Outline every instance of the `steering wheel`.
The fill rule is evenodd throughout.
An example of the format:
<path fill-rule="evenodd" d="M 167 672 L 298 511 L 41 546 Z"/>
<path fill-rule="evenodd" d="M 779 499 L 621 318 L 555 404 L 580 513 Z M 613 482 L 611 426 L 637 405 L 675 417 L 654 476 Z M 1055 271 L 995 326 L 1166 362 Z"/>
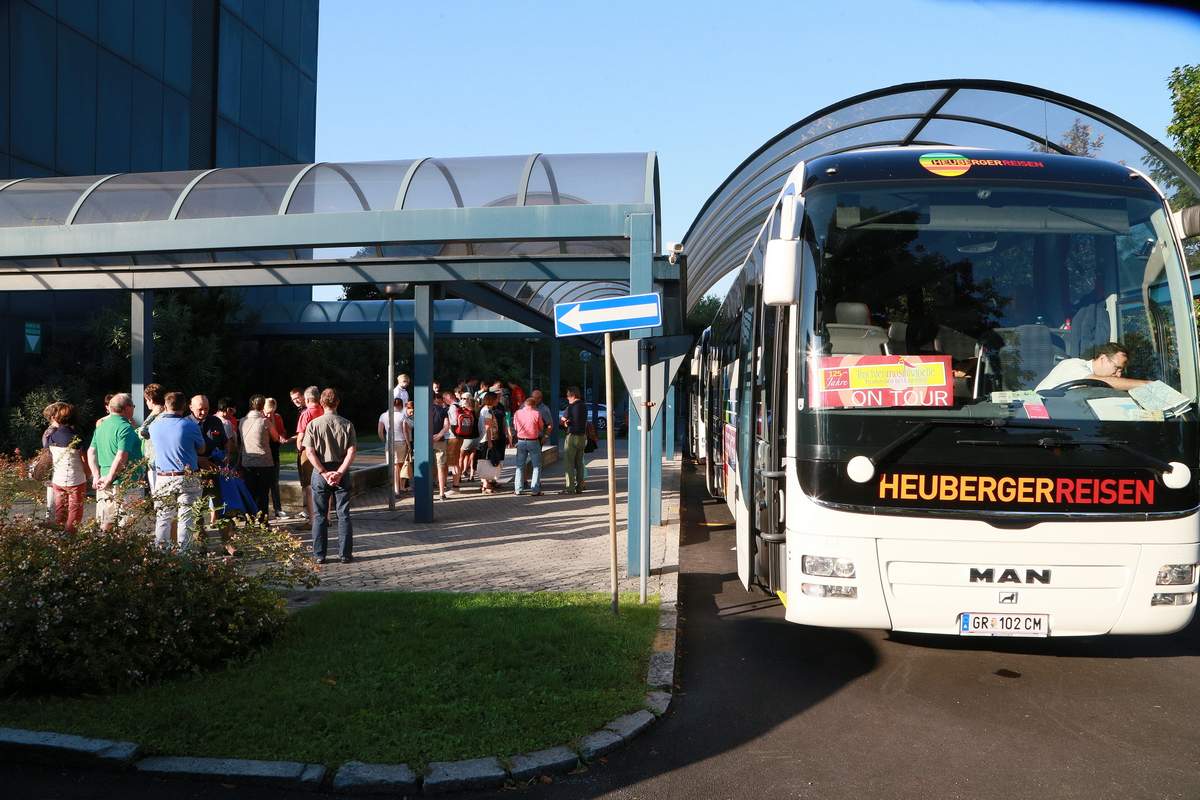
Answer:
<path fill-rule="evenodd" d="M 1078 388 L 1112 388 L 1108 383 L 1102 380 L 1091 378 L 1082 378 L 1068 381 L 1051 388 L 1049 391 L 1055 392 L 1060 391 L 1066 391 Z"/>

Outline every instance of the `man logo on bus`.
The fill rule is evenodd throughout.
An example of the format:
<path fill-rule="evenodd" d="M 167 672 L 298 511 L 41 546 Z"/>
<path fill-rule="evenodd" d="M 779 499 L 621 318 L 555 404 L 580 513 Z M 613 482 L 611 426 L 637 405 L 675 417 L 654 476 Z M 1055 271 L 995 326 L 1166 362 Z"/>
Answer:
<path fill-rule="evenodd" d="M 924 168 L 940 176 L 949 177 L 959 176 L 968 172 L 971 166 L 971 160 L 959 154 L 945 153 L 932 153 L 920 156 L 919 162 Z"/>

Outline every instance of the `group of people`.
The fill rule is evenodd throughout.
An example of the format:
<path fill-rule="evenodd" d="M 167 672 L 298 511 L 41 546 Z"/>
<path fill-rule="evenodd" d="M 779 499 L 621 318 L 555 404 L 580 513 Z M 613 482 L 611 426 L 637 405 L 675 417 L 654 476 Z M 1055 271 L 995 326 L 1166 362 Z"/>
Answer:
<path fill-rule="evenodd" d="M 258 394 L 251 397 L 246 415 L 238 420 L 234 401 L 223 397 L 212 414 L 207 396 L 168 392 L 159 384 L 149 384 L 143 395 L 148 414 L 135 426 L 135 402 L 129 393 L 115 393 L 105 398 L 106 415 L 98 420 L 86 450 L 78 433 L 73 405 L 63 402 L 51 403 L 43 412 L 48 424 L 42 440 L 47 476 L 47 502 L 56 523 L 71 532 L 81 524 L 89 485 L 96 491 L 96 519 L 104 531 L 132 518 L 132 508 L 150 498 L 154 508 L 156 541 L 163 546 L 190 547 L 195 529 L 194 505 L 203 498 L 208 498 L 209 525 L 220 528 L 225 547 L 234 552 L 228 541 L 235 512 L 286 520 L 280 497 L 280 448 L 295 441 L 306 509 L 299 516 L 312 516 L 313 554 L 320 564 L 326 560 L 329 511 L 336 508 L 339 528 L 339 555 L 342 561 L 352 560 L 349 472 L 358 448 L 353 423 L 337 414 L 341 398 L 336 389 L 291 389 L 291 403 L 300 411 L 294 434 L 289 435 L 275 399 Z M 243 484 L 249 501 L 240 495 Z"/>
<path fill-rule="evenodd" d="M 438 490 L 437 497 L 443 500 L 462 491 L 462 483 L 479 479 L 482 494 L 496 493 L 508 449 L 516 449 L 514 493 L 519 496 L 525 492 L 525 466 L 530 465 L 530 496 L 541 496 L 542 449 L 557 427 L 540 389 L 526 394 L 519 385 L 498 379 L 484 381 L 474 378 L 458 383 L 452 390 L 433 382 L 430 412 L 430 433 Z M 390 416 L 395 463 L 393 492 L 399 497 L 403 497 L 413 476 L 415 411 L 410 375 L 400 374 L 393 392 L 393 408 L 380 414 L 377 428 L 380 439 L 387 441 Z M 567 388 L 567 405 L 557 424 L 565 432 L 564 451 L 566 482 L 565 494 L 578 494 L 585 490 L 583 454 L 595 438 L 579 388 Z"/>
<path fill-rule="evenodd" d="M 229 541 L 236 513 L 286 520 L 280 497 L 280 449 L 289 442 L 296 443 L 298 476 L 304 499 L 303 518 L 311 517 L 314 559 L 326 562 L 330 513 L 337 513 L 340 561 L 353 560 L 353 534 L 350 507 L 350 469 L 358 450 L 354 425 L 338 414 L 341 398 L 336 389 L 294 388 L 288 394 L 299 415 L 291 434 L 274 398 L 255 393 L 244 416 L 239 420 L 235 401 L 221 397 L 213 411 L 206 395 L 190 396 L 150 383 L 144 390 L 145 418 L 137 424 L 135 400 L 126 392 L 105 397 L 106 415 L 98 420 L 90 442 L 84 448 L 71 403 L 57 402 L 46 406 L 42 456 L 46 461 L 47 502 L 56 523 L 71 532 L 81 524 L 89 486 L 96 491 L 96 519 L 105 531 L 132 518 L 133 507 L 148 500 L 153 504 L 155 539 L 162 546 L 190 547 L 195 538 L 197 501 L 207 500 L 208 525 L 220 530 L 225 549 L 235 552 Z M 461 492 L 464 482 L 479 481 L 481 493 L 497 492 L 508 450 L 515 450 L 514 494 L 525 494 L 525 466 L 530 468 L 529 496 L 541 496 L 542 449 L 557 428 L 564 432 L 565 495 L 585 491 L 583 453 L 593 447 L 595 438 L 579 388 L 568 387 L 566 407 L 556 422 L 539 389 L 526 395 L 520 386 L 497 379 L 489 382 L 472 379 L 445 390 L 434 382 L 430 412 L 431 445 L 440 500 Z M 402 373 L 393 391 L 393 413 L 383 412 L 377 425 L 380 439 L 387 442 L 389 415 L 396 468 L 393 491 L 403 497 L 413 476 L 414 406 L 410 377 Z"/>

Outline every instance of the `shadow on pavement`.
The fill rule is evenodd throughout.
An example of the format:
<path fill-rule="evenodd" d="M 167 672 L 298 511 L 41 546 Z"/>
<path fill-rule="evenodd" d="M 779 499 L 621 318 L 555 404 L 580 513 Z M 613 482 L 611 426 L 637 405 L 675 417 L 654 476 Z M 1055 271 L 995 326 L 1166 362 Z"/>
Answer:
<path fill-rule="evenodd" d="M 1023 639 L 996 637 L 984 638 L 941 636 L 895 632 L 888 633 L 888 641 L 910 646 L 944 651 L 983 652 L 1075 658 L 1108 659 L 1161 658 L 1200 655 L 1200 619 L 1194 619 L 1187 627 L 1175 634 L 1152 636 L 1108 636 Z"/>

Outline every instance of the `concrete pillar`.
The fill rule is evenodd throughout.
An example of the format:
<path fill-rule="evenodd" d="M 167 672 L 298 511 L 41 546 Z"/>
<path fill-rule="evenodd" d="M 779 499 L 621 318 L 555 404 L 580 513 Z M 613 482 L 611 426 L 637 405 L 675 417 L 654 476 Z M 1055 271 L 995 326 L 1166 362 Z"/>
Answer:
<path fill-rule="evenodd" d="M 131 393 L 135 406 L 137 419 L 143 419 L 144 407 L 143 395 L 145 387 L 153 381 L 153 323 L 152 319 L 154 299 L 153 290 L 131 292 Z"/>
<path fill-rule="evenodd" d="M 414 501 L 414 520 L 419 523 L 434 522 L 433 493 L 437 478 L 434 472 L 431 435 L 431 408 L 434 352 L 433 307 L 431 287 L 425 284 L 414 286 L 414 349 L 412 387 L 414 404 L 413 437 L 414 474 L 413 479 Z"/>

